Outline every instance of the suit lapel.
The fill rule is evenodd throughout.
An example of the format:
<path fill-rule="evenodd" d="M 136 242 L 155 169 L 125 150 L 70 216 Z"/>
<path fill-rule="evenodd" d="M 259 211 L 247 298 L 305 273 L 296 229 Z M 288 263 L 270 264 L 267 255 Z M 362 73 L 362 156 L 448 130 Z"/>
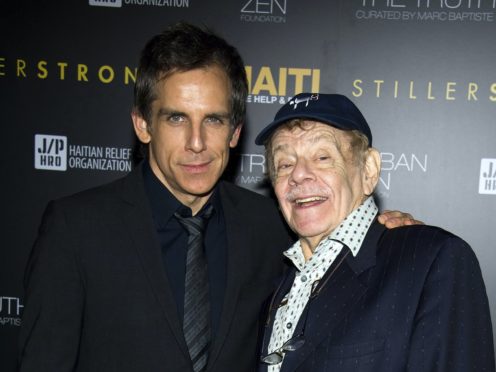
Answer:
<path fill-rule="evenodd" d="M 329 337 L 333 330 L 339 325 L 343 319 L 352 309 L 365 292 L 367 288 L 358 279 L 356 275 L 345 260 L 333 273 L 317 297 L 313 298 L 308 304 L 298 323 L 297 327 L 294 334 L 298 334 L 302 330 L 306 316 L 305 312 L 309 312 L 304 332 L 305 343 L 302 348 L 294 352 L 286 353 L 285 358 L 281 372 L 287 372 L 292 371 L 307 358 L 324 339 Z M 328 271 L 334 269 L 335 264 L 337 264 L 344 253 L 342 251 Z"/>
<path fill-rule="evenodd" d="M 252 256 L 249 254 L 250 248 L 251 237 L 253 233 L 249 224 L 243 217 L 246 212 L 239 209 L 238 201 L 231 196 L 221 182 L 219 185 L 219 191 L 226 223 L 227 245 L 227 270 L 226 277 L 227 279 L 221 318 L 218 331 L 212 346 L 208 364 L 212 366 L 219 355 L 224 343 L 229 341 L 227 338 L 235 313 L 241 288 L 244 283 L 244 279 L 248 276 L 247 270 L 251 265 Z"/>
<path fill-rule="evenodd" d="M 367 288 L 360 276 L 375 265 L 377 243 L 385 229 L 381 224 L 373 222 L 357 256 L 353 257 L 350 252 L 340 265 L 339 263 L 349 249 L 344 246 L 341 252 L 327 271 L 321 282 L 325 281 L 326 276 L 333 273 L 319 294 L 308 303 L 305 310 L 309 313 L 304 332 L 305 344 L 298 351 L 286 353 L 281 372 L 288 372 L 293 371 L 311 355 L 319 344 L 330 336 L 334 330 L 353 309 L 366 292 Z M 294 334 L 301 332 L 305 318 L 305 311 L 301 316 Z"/>
<path fill-rule="evenodd" d="M 162 309 L 163 313 L 178 344 L 185 357 L 189 359 L 189 354 L 184 339 L 181 323 L 177 313 L 177 309 L 171 289 L 163 265 L 160 246 L 152 219 L 152 215 L 144 189 L 143 183 L 141 166 L 138 166 L 124 181 L 122 187 L 121 194 L 125 202 L 125 206 L 123 212 L 120 216 L 131 241 L 135 248 L 145 274 L 156 298 Z"/>
<path fill-rule="evenodd" d="M 272 296 L 268 309 L 267 318 L 263 324 L 264 328 L 261 353 L 265 357 L 268 353 L 268 348 L 276 314 L 279 306 L 287 293 L 289 292 L 294 281 L 296 273 L 296 269 L 293 267 L 287 271 L 287 272 Z"/>

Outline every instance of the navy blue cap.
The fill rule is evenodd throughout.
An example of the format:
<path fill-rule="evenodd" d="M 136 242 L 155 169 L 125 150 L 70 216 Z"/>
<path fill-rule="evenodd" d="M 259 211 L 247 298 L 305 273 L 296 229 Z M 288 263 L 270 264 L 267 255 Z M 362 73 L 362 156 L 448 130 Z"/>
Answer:
<path fill-rule="evenodd" d="M 339 129 L 346 130 L 357 130 L 361 132 L 368 138 L 369 146 L 372 146 L 372 134 L 367 122 L 360 111 L 349 98 L 343 95 L 337 94 L 301 93 L 294 97 L 281 107 L 275 116 L 274 121 L 267 125 L 256 137 L 255 142 L 258 145 L 263 145 L 266 141 L 279 126 L 292 119 L 308 119 L 328 124 Z"/>

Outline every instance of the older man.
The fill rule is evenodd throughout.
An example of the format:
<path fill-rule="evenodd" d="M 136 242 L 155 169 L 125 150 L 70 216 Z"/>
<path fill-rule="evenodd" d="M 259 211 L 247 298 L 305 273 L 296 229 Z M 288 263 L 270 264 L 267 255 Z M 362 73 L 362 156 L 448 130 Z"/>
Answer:
<path fill-rule="evenodd" d="M 356 106 L 346 96 L 331 94 L 304 94 L 296 96 L 279 110 L 274 120 L 257 137 L 256 144 L 265 144 L 271 180 L 284 217 L 300 239 L 284 253 L 294 265 L 282 281 L 270 304 L 263 341 L 260 371 L 309 371 L 392 371 L 494 371 L 494 356 L 492 330 L 487 298 L 478 262 L 472 250 L 463 240 L 439 228 L 420 225 L 387 230 L 376 221 L 377 208 L 371 195 L 378 181 L 380 170 L 380 155 L 372 146 L 372 134 L 366 121 Z"/>

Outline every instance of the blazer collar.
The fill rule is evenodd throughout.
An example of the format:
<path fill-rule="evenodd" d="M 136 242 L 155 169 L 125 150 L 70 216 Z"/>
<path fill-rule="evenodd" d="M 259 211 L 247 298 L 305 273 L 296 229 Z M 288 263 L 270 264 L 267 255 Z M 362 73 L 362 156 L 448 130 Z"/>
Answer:
<path fill-rule="evenodd" d="M 347 258 L 347 262 L 350 267 L 356 275 L 360 275 L 364 271 L 376 265 L 376 249 L 379 243 L 379 242 L 387 228 L 383 225 L 378 222 L 376 217 L 370 226 L 368 231 L 363 242 L 359 252 L 356 257 L 349 255 Z"/>
<path fill-rule="evenodd" d="M 376 247 L 383 233 L 386 229 L 375 220 L 368 231 L 358 255 L 354 257 L 350 254 L 345 254 L 350 250 L 345 246 L 320 282 L 327 281 L 317 296 L 309 301 L 297 324 L 294 333 L 296 335 L 301 332 L 307 317 L 304 333 L 305 343 L 298 351 L 286 353 L 281 372 L 289 372 L 295 370 L 336 327 L 340 325 L 345 316 L 351 312 L 368 289 L 361 275 L 374 266 L 376 262 Z M 294 280 L 296 269 L 292 268 L 287 274 L 281 285 L 281 289 L 274 296 L 274 305 L 270 311 L 270 324 L 265 329 L 263 354 L 267 354 L 267 348 L 278 304 L 289 290 Z M 332 276 L 327 278 L 331 272 Z"/>

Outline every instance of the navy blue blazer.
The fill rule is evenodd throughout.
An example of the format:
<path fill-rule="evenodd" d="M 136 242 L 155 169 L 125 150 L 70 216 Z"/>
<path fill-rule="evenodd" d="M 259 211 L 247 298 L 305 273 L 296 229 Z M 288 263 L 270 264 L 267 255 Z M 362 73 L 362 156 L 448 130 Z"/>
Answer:
<path fill-rule="evenodd" d="M 337 264 L 348 249 L 344 248 L 326 275 L 335 270 L 319 294 L 309 302 L 295 329 L 294 335 L 301 333 L 306 311 L 308 315 L 304 332 L 305 344 L 298 350 L 286 353 L 281 372 L 303 371 L 320 372 L 329 371 L 352 372 L 444 371 L 448 372 L 495 371 L 492 329 L 486 292 L 478 262 L 471 248 L 463 240 L 444 230 L 430 226 L 409 226 L 388 230 L 374 221 L 357 256 L 348 255 L 337 269 Z M 275 298 L 265 330 L 262 354 L 266 355 L 276 309 L 282 298 L 289 290 L 295 275 L 295 268 L 288 272 Z M 267 365 L 259 363 L 259 371 L 267 371 Z"/>

